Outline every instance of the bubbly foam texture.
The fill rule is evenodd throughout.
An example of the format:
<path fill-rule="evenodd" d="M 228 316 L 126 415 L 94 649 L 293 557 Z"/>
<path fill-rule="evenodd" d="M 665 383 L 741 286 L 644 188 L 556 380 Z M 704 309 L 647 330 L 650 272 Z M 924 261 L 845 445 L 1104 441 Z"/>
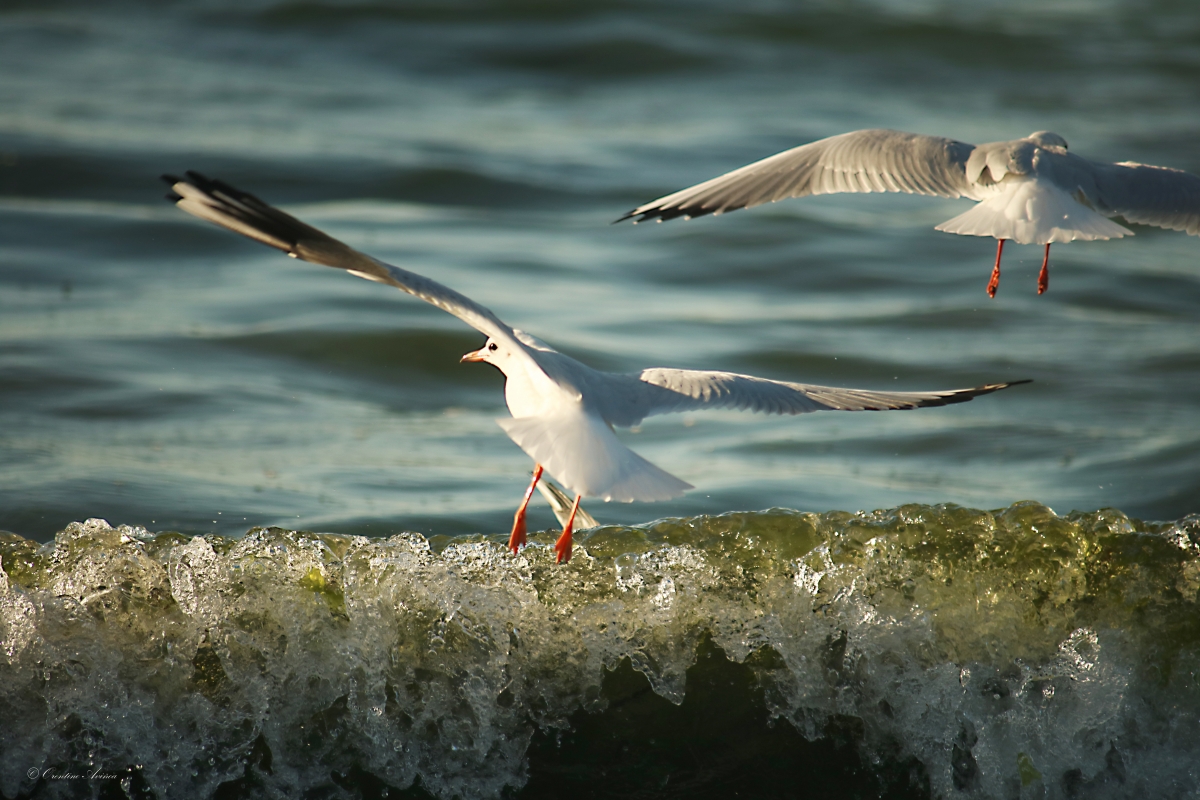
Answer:
<path fill-rule="evenodd" d="M 0 790 L 9 797 L 32 789 L 29 766 L 131 768 L 157 797 L 211 796 L 220 784 L 253 776 L 263 795 L 294 796 L 317 789 L 338 792 L 330 775 L 365 771 L 397 789 L 419 783 L 436 797 L 488 797 L 525 784 L 533 732 L 567 728 L 571 715 L 601 709 L 604 672 L 627 658 L 660 696 L 679 704 L 701 639 L 708 637 L 731 659 L 751 665 L 770 713 L 815 739 L 835 715 L 862 720 L 861 749 L 868 761 L 916 757 L 924 766 L 933 796 L 1010 797 L 1197 797 L 1200 730 L 1200 613 L 1200 518 L 1146 525 L 1109 510 L 1062 517 L 1032 502 L 992 513 L 949 506 L 911 506 L 871 513 L 769 511 L 663 521 L 635 528 L 602 528 L 582 538 L 569 565 L 555 566 L 550 532 L 513 558 L 499 538 L 455 543 L 437 552 L 417 533 L 376 539 L 259 528 L 236 540 L 111 527 L 101 519 L 72 524 L 45 546 L 9 534 L 0 537 L 0 713 L 12 722 L 0 727 Z"/>

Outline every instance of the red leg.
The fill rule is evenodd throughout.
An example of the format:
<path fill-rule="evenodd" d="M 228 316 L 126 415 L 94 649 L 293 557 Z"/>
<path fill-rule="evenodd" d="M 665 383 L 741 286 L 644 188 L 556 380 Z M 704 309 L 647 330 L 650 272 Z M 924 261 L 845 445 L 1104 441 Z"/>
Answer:
<path fill-rule="evenodd" d="M 562 533 L 555 545 L 557 563 L 564 563 L 570 560 L 572 552 L 572 532 L 573 524 L 581 499 L 581 495 L 577 495 L 574 501 L 571 513 Z"/>
<path fill-rule="evenodd" d="M 539 463 L 534 470 L 532 480 L 514 517 L 514 522 L 508 545 L 513 554 L 517 554 L 520 547 L 526 544 L 526 510 L 534 491 L 543 471 L 543 467 Z"/>
<path fill-rule="evenodd" d="M 1002 252 L 1006 239 L 999 239 L 998 244 L 994 269 L 987 287 L 987 292 L 988 296 L 994 298 L 999 285 L 1000 275 L 1000 265 Z"/>
<path fill-rule="evenodd" d="M 1045 244 L 1045 253 L 1043 262 L 1038 279 L 1038 294 L 1041 295 L 1048 289 L 1048 261 L 1050 249 L 1050 243 Z"/>

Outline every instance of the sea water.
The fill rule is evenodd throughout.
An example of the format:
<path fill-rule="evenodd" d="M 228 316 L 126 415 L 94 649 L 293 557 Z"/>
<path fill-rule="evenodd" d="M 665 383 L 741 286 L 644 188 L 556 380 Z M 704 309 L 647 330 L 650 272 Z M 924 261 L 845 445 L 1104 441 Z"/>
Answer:
<path fill-rule="evenodd" d="M 608 224 L 638 204 L 803 142 L 862 127 L 889 127 L 984 143 L 1052 129 L 1083 157 L 1200 170 L 1200 12 L 1184 2 L 785 3 L 299 2 L 86 3 L 58 0 L 0 7 L 0 526 L 5 538 L 2 794 L 285 794 L 580 795 L 930 796 L 1195 796 L 1193 514 L 1200 510 L 1200 284 L 1195 237 L 1137 226 L 1125 240 L 1054 245 L 1047 294 L 1034 293 L 1042 248 L 1007 246 L 998 297 L 985 296 L 995 242 L 935 232 L 968 201 L 889 195 L 830 195 L 665 225 Z M 499 551 L 532 465 L 493 422 L 504 415 L 501 375 L 457 359 L 483 338 L 448 315 L 387 288 L 297 261 L 186 216 L 165 201 L 159 175 L 189 168 L 227 180 L 376 256 L 440 280 L 592 367 L 623 372 L 668 365 L 873 389 L 948 389 L 1030 377 L 1034 382 L 957 406 L 904 412 L 766 417 L 726 411 L 660 417 L 618 434 L 643 456 L 698 488 L 668 504 L 584 504 L 602 525 L 561 570 L 537 546 L 516 559 Z M 530 526 L 547 543 L 555 518 L 535 499 Z M 52 779 L 88 768 L 114 771 L 113 781 Z M 935 531 L 918 547 L 905 528 Z"/>

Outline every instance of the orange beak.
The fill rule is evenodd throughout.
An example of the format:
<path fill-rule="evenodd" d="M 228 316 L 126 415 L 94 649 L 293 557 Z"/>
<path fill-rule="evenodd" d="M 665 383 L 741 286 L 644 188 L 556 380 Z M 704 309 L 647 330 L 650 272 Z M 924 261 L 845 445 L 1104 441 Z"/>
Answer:
<path fill-rule="evenodd" d="M 463 355 L 460 360 L 460 363 L 467 362 L 476 362 L 485 361 L 486 350 L 482 348 L 477 351 L 473 351 Z"/>

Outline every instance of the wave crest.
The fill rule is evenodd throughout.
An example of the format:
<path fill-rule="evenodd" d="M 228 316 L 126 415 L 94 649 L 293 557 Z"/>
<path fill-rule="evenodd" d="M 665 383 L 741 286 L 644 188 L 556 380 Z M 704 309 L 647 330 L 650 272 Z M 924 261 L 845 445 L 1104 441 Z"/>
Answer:
<path fill-rule="evenodd" d="M 848 719 L 864 764 L 919 762 L 923 791 L 942 796 L 962 789 L 997 798 L 1037 783 L 1053 796 L 1111 788 L 1182 797 L 1198 777 L 1188 750 L 1199 732 L 1200 691 L 1191 677 L 1200 666 L 1200 517 L 1169 524 L 1144 524 L 1111 510 L 1061 516 L 1033 502 L 998 511 L 915 505 L 871 513 L 770 511 L 661 521 L 644 526 L 599 528 L 585 537 L 568 567 L 556 567 L 549 532 L 515 558 L 497 537 L 455 542 L 437 551 L 418 533 L 379 539 L 257 528 L 238 540 L 159 533 L 93 520 L 71 525 L 45 546 L 8 534 L 0 535 L 0 705 L 14 723 L 1 733 L 0 789 L 9 797 L 36 789 L 28 765 L 87 765 L 127 771 L 156 796 L 212 796 L 218 789 L 289 794 L 334 789 L 336 775 L 362 775 L 400 790 L 418 783 L 433 796 L 494 796 L 527 784 L 534 737 L 574 730 L 613 704 L 605 682 L 631 666 L 670 704 L 685 704 L 706 646 L 750 670 L 764 716 L 787 722 L 811 741 Z M 703 723 L 719 738 L 722 719 Z"/>

